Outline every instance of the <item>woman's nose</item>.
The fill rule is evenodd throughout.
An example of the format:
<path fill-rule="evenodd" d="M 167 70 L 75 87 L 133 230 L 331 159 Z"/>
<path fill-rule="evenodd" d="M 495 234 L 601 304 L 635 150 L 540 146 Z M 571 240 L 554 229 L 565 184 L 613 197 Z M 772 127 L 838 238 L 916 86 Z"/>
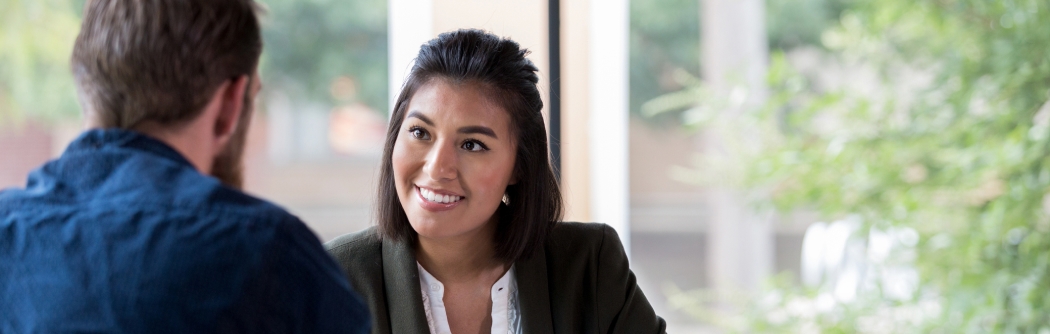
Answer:
<path fill-rule="evenodd" d="M 428 154 L 426 162 L 424 166 L 424 170 L 432 179 L 440 181 L 443 180 L 451 180 L 456 178 L 458 173 L 458 164 L 456 152 L 454 145 L 439 140 L 432 148 Z"/>

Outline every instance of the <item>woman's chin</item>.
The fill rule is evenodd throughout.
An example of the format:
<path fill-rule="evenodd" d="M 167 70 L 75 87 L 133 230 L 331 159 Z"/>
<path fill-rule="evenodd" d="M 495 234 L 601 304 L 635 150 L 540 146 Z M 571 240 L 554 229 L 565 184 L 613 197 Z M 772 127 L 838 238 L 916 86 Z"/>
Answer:
<path fill-rule="evenodd" d="M 411 225 L 414 230 L 419 237 L 429 239 L 439 239 L 446 238 L 451 236 L 447 228 L 445 229 L 440 228 L 440 224 L 436 222 L 427 222 L 423 223 L 412 223 Z"/>
<path fill-rule="evenodd" d="M 463 226 L 452 226 L 455 224 L 443 224 L 437 221 L 425 221 L 427 222 L 415 223 L 410 224 L 418 236 L 418 237 L 433 240 L 437 240 L 450 239 L 472 234 L 473 231 L 479 230 L 482 226 L 462 228 Z"/>

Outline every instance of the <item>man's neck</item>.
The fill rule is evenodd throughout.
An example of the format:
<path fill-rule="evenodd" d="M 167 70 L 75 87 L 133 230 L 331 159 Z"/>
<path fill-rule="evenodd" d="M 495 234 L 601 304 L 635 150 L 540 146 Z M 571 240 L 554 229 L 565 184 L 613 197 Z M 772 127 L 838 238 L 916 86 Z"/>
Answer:
<path fill-rule="evenodd" d="M 210 151 L 211 142 L 207 141 L 209 137 L 201 132 L 207 133 L 205 128 L 193 122 L 184 125 L 176 126 L 166 126 L 151 122 L 147 122 L 136 127 L 132 131 L 136 131 L 165 143 L 173 148 L 185 158 L 202 174 L 210 174 L 214 156 Z"/>

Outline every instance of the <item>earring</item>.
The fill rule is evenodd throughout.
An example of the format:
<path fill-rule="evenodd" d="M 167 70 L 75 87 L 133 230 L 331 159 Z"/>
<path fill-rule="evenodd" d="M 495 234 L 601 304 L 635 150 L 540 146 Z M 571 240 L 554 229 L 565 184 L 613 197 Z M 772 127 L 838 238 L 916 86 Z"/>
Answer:
<path fill-rule="evenodd" d="M 508 194 L 504 194 L 502 198 L 502 203 L 506 205 L 509 205 L 509 199 L 507 195 Z"/>

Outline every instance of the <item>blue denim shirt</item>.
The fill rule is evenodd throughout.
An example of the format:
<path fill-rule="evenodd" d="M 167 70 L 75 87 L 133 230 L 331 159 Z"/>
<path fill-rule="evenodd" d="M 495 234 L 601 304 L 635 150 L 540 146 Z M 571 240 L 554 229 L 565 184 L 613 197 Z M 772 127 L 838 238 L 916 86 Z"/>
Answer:
<path fill-rule="evenodd" d="M 0 192 L 0 333 L 229 333 L 366 333 L 369 327 L 368 311 L 334 261 L 327 255 L 316 236 L 298 219 L 275 205 L 223 185 L 216 179 L 200 174 L 185 158 L 164 143 L 134 132 L 119 130 L 89 130 L 73 142 L 60 157 L 31 172 L 25 189 L 8 189 Z"/>

